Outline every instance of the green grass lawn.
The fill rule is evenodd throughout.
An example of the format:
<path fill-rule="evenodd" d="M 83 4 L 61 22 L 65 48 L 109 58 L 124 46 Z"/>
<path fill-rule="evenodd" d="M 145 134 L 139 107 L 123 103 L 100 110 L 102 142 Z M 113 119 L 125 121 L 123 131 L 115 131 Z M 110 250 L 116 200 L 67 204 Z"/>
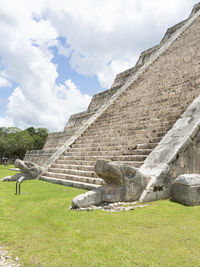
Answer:
<path fill-rule="evenodd" d="M 84 211 L 77 211 L 68 209 L 74 196 L 84 192 L 84 190 L 71 188 L 35 180 L 35 181 L 24 181 L 21 188 L 23 194 L 15 195 L 15 182 L 4 182 L 0 183 L 0 241 L 10 249 L 13 256 L 18 256 L 23 266 L 51 266 L 55 267 L 70 266 L 116 266 L 188 266 L 200 266 L 200 207 L 188 207 L 168 201 L 157 201 L 144 208 L 116 213 L 105 212 L 97 210 L 88 212 Z M 6 168 L 0 167 L 0 178 L 8 174 Z"/>
<path fill-rule="evenodd" d="M 16 173 L 18 172 L 10 171 L 9 168 L 15 168 L 15 166 L 14 165 L 10 165 L 4 166 L 5 165 L 0 165 L 0 178 L 7 176 L 12 176 Z"/>

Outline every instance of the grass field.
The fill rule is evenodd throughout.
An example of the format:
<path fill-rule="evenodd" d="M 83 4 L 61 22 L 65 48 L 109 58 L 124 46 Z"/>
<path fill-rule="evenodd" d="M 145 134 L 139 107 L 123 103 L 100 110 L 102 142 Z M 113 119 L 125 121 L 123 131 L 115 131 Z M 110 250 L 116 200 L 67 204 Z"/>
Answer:
<path fill-rule="evenodd" d="M 0 178 L 7 176 L 11 176 L 15 174 L 17 172 L 11 171 L 10 172 L 9 168 L 15 168 L 15 166 L 13 165 L 8 165 L 4 167 L 4 165 L 0 165 Z"/>
<path fill-rule="evenodd" d="M 85 191 L 39 181 L 24 181 L 21 188 L 22 192 L 20 196 L 15 194 L 15 182 L 4 182 L 0 183 L 0 241 L 10 249 L 13 256 L 18 256 L 23 266 L 52 266 L 56 267 L 69 266 L 116 266 L 191 266 L 200 266 L 200 207 L 187 207 L 168 201 L 161 201 L 155 202 L 144 208 L 116 213 L 103 212 L 98 210 L 89 212 L 69 210 L 72 198 L 80 193 Z M 6 168 L 0 167 L 0 178 L 8 174 Z"/>

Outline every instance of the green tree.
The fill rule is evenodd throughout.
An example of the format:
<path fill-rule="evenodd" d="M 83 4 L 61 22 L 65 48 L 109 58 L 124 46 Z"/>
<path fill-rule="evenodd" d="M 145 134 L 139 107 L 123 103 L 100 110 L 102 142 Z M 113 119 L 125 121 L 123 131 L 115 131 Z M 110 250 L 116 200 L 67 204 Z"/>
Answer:
<path fill-rule="evenodd" d="M 15 127 L 0 127 L 0 157 L 7 157 L 14 160 L 14 159 L 19 158 L 23 159 L 27 150 L 35 150 L 42 149 L 48 135 L 48 130 L 44 128 L 40 128 L 36 129 L 34 127 L 30 127 L 25 130 L 22 130 Z"/>

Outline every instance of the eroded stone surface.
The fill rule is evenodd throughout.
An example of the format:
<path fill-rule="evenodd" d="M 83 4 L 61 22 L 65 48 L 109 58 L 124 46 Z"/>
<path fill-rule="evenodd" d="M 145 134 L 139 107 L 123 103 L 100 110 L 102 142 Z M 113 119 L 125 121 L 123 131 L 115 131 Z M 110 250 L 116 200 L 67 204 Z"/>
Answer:
<path fill-rule="evenodd" d="M 72 206 L 76 208 L 87 207 L 93 205 L 99 205 L 102 203 L 109 203 L 123 201 L 133 201 L 138 200 L 147 183 L 147 178 L 143 174 L 139 172 L 137 168 L 132 167 L 126 164 L 118 164 L 111 162 L 103 160 L 98 160 L 95 165 L 94 169 L 98 176 L 104 180 L 107 184 L 100 187 L 96 189 L 80 195 L 74 198 L 72 202 Z"/>
<path fill-rule="evenodd" d="M 198 174 L 185 174 L 178 176 L 176 180 L 173 183 L 171 187 L 171 190 L 172 200 L 179 202 L 186 205 L 200 205 L 200 175 Z"/>
<path fill-rule="evenodd" d="M 119 198 L 123 198 L 128 201 L 130 201 L 127 199 L 131 199 L 135 200 L 133 198 L 137 199 L 141 194 L 142 191 L 146 184 L 147 180 L 146 176 L 143 175 L 137 168 L 124 164 L 115 163 L 111 161 L 101 160 L 97 160 L 94 169 L 97 175 L 105 181 L 107 185 L 102 187 L 102 190 L 108 191 L 107 194 L 110 190 L 110 192 L 114 191 L 118 191 L 118 195 L 121 194 Z M 121 189 L 117 188 L 118 185 Z"/>
<path fill-rule="evenodd" d="M 100 205 L 101 203 L 101 190 L 97 189 L 95 189 L 90 191 L 89 191 L 84 194 L 81 194 L 76 197 L 72 200 L 72 206 L 75 208 L 84 207 L 88 207 L 92 205 Z"/>
<path fill-rule="evenodd" d="M 199 186 L 200 184 L 200 175 L 198 174 L 185 174 L 178 176 L 178 177 L 174 182 L 173 184 L 180 184 L 188 186 Z"/>

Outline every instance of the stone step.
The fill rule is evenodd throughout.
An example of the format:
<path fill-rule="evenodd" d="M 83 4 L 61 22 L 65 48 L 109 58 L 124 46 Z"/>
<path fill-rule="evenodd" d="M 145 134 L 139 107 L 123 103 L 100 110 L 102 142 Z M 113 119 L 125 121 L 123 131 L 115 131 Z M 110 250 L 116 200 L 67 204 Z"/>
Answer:
<path fill-rule="evenodd" d="M 113 143 L 120 145 L 126 144 L 126 142 L 131 140 L 134 144 L 154 143 L 159 143 L 162 138 L 162 137 L 147 138 L 137 139 L 132 138 L 134 137 L 128 136 L 114 136 L 104 139 L 103 139 L 99 136 L 96 137 L 98 138 L 93 138 L 91 139 L 83 137 L 84 138 L 78 138 L 75 142 L 75 144 L 81 144 L 85 146 L 85 144 L 98 143 L 103 146 L 106 145 L 108 145 L 108 143 Z"/>
<path fill-rule="evenodd" d="M 103 139 L 103 137 L 116 136 L 135 136 L 135 137 L 140 136 L 150 135 L 150 136 L 165 135 L 172 127 L 174 123 L 173 121 L 173 124 L 163 126 L 161 125 L 157 126 L 151 125 L 146 124 L 142 126 L 141 124 L 131 124 L 127 127 L 114 128 L 108 129 L 102 129 L 101 127 L 96 130 L 91 131 L 87 131 L 83 136 L 80 137 L 95 137 L 100 135 Z"/>
<path fill-rule="evenodd" d="M 106 132 L 102 133 L 101 132 L 93 134 L 94 133 L 88 133 L 83 135 L 85 136 L 80 138 L 83 139 L 95 139 L 101 137 L 101 139 L 106 139 L 112 137 L 119 137 L 124 136 L 124 133 L 126 133 L 128 137 L 132 136 L 132 139 L 140 139 L 144 138 L 146 139 L 150 138 L 163 137 L 166 133 L 166 131 L 161 131 L 155 132 L 154 130 L 150 131 L 145 130 L 135 131 L 130 128 L 128 129 L 122 129 L 115 131 L 117 130 L 110 130 Z"/>
<path fill-rule="evenodd" d="M 49 172 L 50 171 L 46 172 L 45 172 L 43 176 L 46 177 L 48 177 L 62 179 L 70 180 L 80 182 L 94 184 L 99 185 L 103 185 L 104 183 L 104 181 L 102 179 L 98 178 L 94 178 L 81 176 L 69 174 L 65 174 L 61 173 Z"/>
<path fill-rule="evenodd" d="M 83 165 L 92 166 L 94 169 L 94 166 L 96 162 L 96 160 L 92 161 L 74 160 L 63 160 L 57 159 L 59 160 L 56 160 L 55 164 L 64 165 L 80 165 L 78 166 Z M 125 161 L 114 161 L 112 162 L 127 164 L 131 166 L 133 166 L 137 168 L 139 168 L 142 164 L 144 162 L 138 161 L 127 161 L 123 160 Z"/>
<path fill-rule="evenodd" d="M 163 127 L 173 125 L 176 118 L 174 119 L 166 120 L 166 118 L 160 119 L 162 118 L 150 120 L 141 120 L 141 118 L 140 118 L 137 120 L 131 116 L 131 119 L 123 118 L 121 121 L 119 117 L 116 122 L 113 122 L 110 118 L 106 121 L 102 121 L 102 123 L 99 123 L 99 121 L 96 121 L 95 124 L 90 126 L 86 131 L 86 132 L 91 131 L 97 131 L 101 130 L 105 131 L 110 130 L 115 130 L 123 128 L 129 128 L 130 126 L 133 128 L 140 130 L 150 128 L 154 128 L 158 130 L 159 130 L 160 127 Z"/>
<path fill-rule="evenodd" d="M 86 142 L 84 143 L 105 142 L 110 142 L 114 141 L 117 142 L 121 142 L 131 140 L 133 144 L 141 144 L 148 142 L 152 143 L 152 140 L 160 138 L 160 139 L 163 137 L 159 137 L 155 136 L 156 137 L 148 136 L 136 136 L 117 134 L 115 135 L 108 135 L 103 137 L 102 135 L 98 135 L 94 136 L 91 138 L 87 138 L 84 136 L 79 137 L 75 142 L 77 143 L 81 143 Z M 120 143 L 117 145 L 121 145 Z"/>
<path fill-rule="evenodd" d="M 59 158 L 59 160 L 58 158 L 55 162 L 56 164 L 69 165 L 85 165 L 94 167 L 96 161 L 91 161 L 75 160 L 71 160 L 67 159 L 63 160 Z"/>
<path fill-rule="evenodd" d="M 70 169 L 58 168 L 52 168 L 52 167 L 48 169 L 48 172 L 57 173 L 67 174 L 87 177 L 94 178 L 98 178 L 97 174 L 93 171 L 86 171 L 74 169 Z"/>
<path fill-rule="evenodd" d="M 120 142 L 112 142 L 104 144 L 100 143 L 102 144 L 97 143 L 85 144 L 84 148 L 82 144 L 72 144 L 71 148 L 73 149 L 77 149 L 81 148 L 89 150 L 96 149 L 110 150 L 114 150 L 116 146 L 117 147 L 136 147 L 136 149 L 153 149 L 159 144 L 157 143 L 147 143 L 141 144 L 143 143 L 134 144 L 132 140 L 127 140 L 129 141 L 123 141 L 120 146 L 119 143 Z"/>
<path fill-rule="evenodd" d="M 117 130 L 130 128 L 134 130 L 139 131 L 146 129 L 154 129 L 157 131 L 159 131 L 163 129 L 165 130 L 166 129 L 174 124 L 174 120 L 171 120 L 165 121 L 164 117 L 163 120 L 158 119 L 156 120 L 150 121 L 152 120 L 142 121 L 140 118 L 138 121 L 134 119 L 135 120 L 132 119 L 124 122 L 125 118 L 121 123 L 118 118 L 118 121 L 114 123 L 111 121 L 107 121 L 106 123 L 98 124 L 91 125 L 86 131 L 85 133 L 91 132 L 96 133 L 97 133 L 100 131 L 104 132 L 112 130 Z"/>
<path fill-rule="evenodd" d="M 162 115 L 162 110 L 158 109 L 158 106 L 165 100 L 169 97 L 169 96 L 168 92 L 163 99 L 163 95 L 159 95 L 155 96 L 155 94 L 148 95 L 144 92 L 142 97 L 142 101 L 136 101 L 135 96 L 135 94 L 140 94 L 141 97 L 141 92 L 130 92 L 129 99 L 126 99 L 126 105 L 123 105 L 124 103 L 121 105 L 120 110 L 120 115 L 124 115 L 124 112 L 130 113 L 128 112 L 134 111 L 135 115 L 140 113 L 142 117 L 146 116 L 151 115 L 153 111 L 159 111 Z M 167 106 L 165 106 L 166 112 L 174 111 L 173 107 L 172 109 L 172 104 L 176 106 L 176 110 L 180 111 L 184 108 L 179 101 L 180 98 L 173 101 L 176 101 L 170 104 L 169 101 Z M 116 116 L 116 113 L 113 114 L 111 109 L 110 112 L 108 112 L 103 116 L 107 117 L 107 115 L 111 115 L 115 120 Z M 155 105 L 156 102 L 159 105 Z"/>
<path fill-rule="evenodd" d="M 83 151 L 78 151 L 70 152 L 66 151 L 64 154 L 64 156 L 72 157 L 87 156 L 109 156 L 118 156 L 129 155 L 142 156 L 146 156 L 150 153 L 143 154 L 138 152 L 140 152 L 141 151 L 133 150 L 126 150 L 108 151 L 94 151 L 87 150 Z M 152 151 L 151 149 L 150 151 Z M 136 153 L 137 152 L 139 153 Z"/>
<path fill-rule="evenodd" d="M 115 147 L 117 146 L 109 146 L 105 147 L 91 147 L 90 152 L 91 153 L 95 153 L 109 151 L 109 153 L 127 153 L 131 152 L 130 153 L 134 152 L 135 155 L 147 155 L 153 150 L 151 149 L 137 149 L 137 146 L 124 146 L 126 147 L 121 146 Z M 68 153 L 85 153 L 85 148 L 79 147 L 77 148 L 68 148 L 64 155 L 71 155 Z"/>
<path fill-rule="evenodd" d="M 97 130 L 101 128 L 102 129 L 108 127 L 109 127 L 110 130 L 113 127 L 118 127 L 120 128 L 125 125 L 133 125 L 131 126 L 135 127 L 135 125 L 147 126 L 148 124 L 148 127 L 155 127 L 156 124 L 157 125 L 164 126 L 169 125 L 173 125 L 176 120 L 176 118 L 172 119 L 166 119 L 164 116 L 163 119 L 159 118 L 160 119 L 153 119 L 145 121 L 146 120 L 142 120 L 139 118 L 138 120 L 128 119 L 127 117 L 122 119 L 121 121 L 119 117 L 115 120 L 117 121 L 114 121 L 109 118 L 108 118 L 107 122 L 103 117 L 102 121 L 99 120 L 95 122 L 95 124 L 91 126 L 88 130 L 92 129 L 96 129 Z M 157 129 L 158 127 L 158 126 L 156 127 Z M 132 115 L 131 117 L 133 118 Z"/>
<path fill-rule="evenodd" d="M 101 134 L 111 130 L 111 131 L 116 131 L 124 129 L 126 127 L 122 127 L 121 125 L 114 128 L 116 129 L 112 130 L 114 129 L 108 125 L 105 127 L 94 127 L 89 129 L 84 133 L 88 135 L 88 133 L 95 135 L 96 134 Z M 135 132 L 136 133 L 145 132 L 151 128 L 147 128 L 147 125 L 142 125 L 136 126 L 132 123 L 132 124 L 129 125 L 129 129 L 131 125 L 131 130 Z M 170 124 L 158 127 L 152 127 L 151 130 L 152 128 L 151 132 L 166 132 L 173 126 L 174 122 L 173 120 L 172 124 Z M 145 126 L 145 128 L 143 127 Z"/>
<path fill-rule="evenodd" d="M 63 179 L 54 178 L 46 176 L 41 176 L 40 179 L 41 180 L 48 182 L 55 183 L 53 184 L 58 184 L 71 187 L 75 187 L 76 188 L 90 190 L 95 189 L 101 186 L 99 185 L 88 183 L 80 182 L 71 180 Z"/>
<path fill-rule="evenodd" d="M 80 165 L 63 164 L 59 164 L 53 163 L 51 166 L 51 168 L 56 168 L 71 169 L 75 170 L 88 171 L 92 171 L 94 170 L 94 166 Z"/>
<path fill-rule="evenodd" d="M 119 155 L 109 156 L 109 154 L 106 156 L 90 156 L 90 154 L 88 150 L 88 155 L 84 156 L 62 156 L 58 159 L 63 160 L 78 160 L 89 161 L 104 160 L 121 161 L 143 161 L 147 158 L 147 154 L 146 156 L 140 155 Z"/>

